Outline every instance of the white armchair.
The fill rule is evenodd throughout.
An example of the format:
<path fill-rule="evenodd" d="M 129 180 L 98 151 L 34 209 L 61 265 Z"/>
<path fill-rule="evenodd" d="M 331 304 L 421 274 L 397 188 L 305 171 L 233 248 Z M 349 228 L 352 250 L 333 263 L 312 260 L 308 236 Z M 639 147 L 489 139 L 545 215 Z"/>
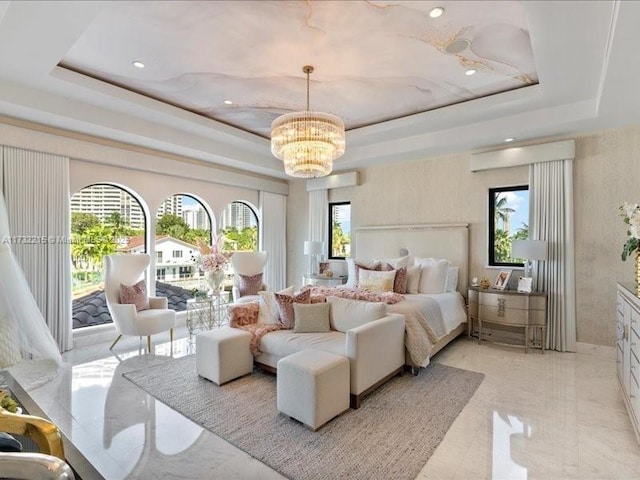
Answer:
<path fill-rule="evenodd" d="M 231 258 L 231 263 L 233 268 L 234 274 L 232 293 L 234 303 L 253 301 L 260 298 L 256 295 L 248 295 L 242 296 L 239 288 L 240 282 L 238 275 L 249 276 L 253 276 L 263 272 L 268 259 L 268 252 L 262 251 L 260 252 L 234 252 Z M 258 290 L 267 290 L 267 286 L 263 283 Z"/>
<path fill-rule="evenodd" d="M 147 347 L 149 354 L 151 350 L 151 335 L 169 330 L 171 342 L 173 342 L 173 329 L 176 323 L 176 316 L 174 311 L 167 308 L 168 304 L 167 297 L 149 297 L 149 310 L 136 311 L 135 304 L 120 304 L 120 284 L 131 286 L 146 277 L 146 270 L 150 262 L 150 256 L 146 254 L 116 254 L 105 256 L 105 294 L 107 305 L 115 326 L 118 336 L 109 349 L 112 349 L 123 335 L 142 336 L 147 336 Z"/>

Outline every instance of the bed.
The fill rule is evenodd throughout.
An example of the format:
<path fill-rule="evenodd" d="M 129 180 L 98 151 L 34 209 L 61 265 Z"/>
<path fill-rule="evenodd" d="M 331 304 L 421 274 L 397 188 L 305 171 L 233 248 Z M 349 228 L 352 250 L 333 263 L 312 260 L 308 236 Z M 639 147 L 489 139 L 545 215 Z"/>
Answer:
<path fill-rule="evenodd" d="M 431 257 L 448 259 L 452 266 L 458 267 L 457 291 L 438 294 L 405 294 L 405 300 L 389 306 L 389 311 L 395 313 L 404 313 L 406 320 L 406 364 L 412 367 L 426 367 L 431 357 L 459 335 L 466 331 L 467 320 L 465 302 L 466 290 L 468 283 L 469 243 L 469 224 L 423 224 L 417 225 L 373 226 L 361 227 L 354 231 L 352 256 L 357 259 L 392 258 L 408 254 L 411 259 L 415 257 Z"/>

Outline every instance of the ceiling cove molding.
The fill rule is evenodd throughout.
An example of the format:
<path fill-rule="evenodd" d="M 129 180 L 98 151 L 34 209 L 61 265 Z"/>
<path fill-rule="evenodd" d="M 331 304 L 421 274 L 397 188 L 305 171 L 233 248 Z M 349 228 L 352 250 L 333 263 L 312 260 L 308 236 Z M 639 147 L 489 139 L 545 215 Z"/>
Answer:
<path fill-rule="evenodd" d="M 472 154 L 470 161 L 470 170 L 473 172 L 499 168 L 504 168 L 558 160 L 573 159 L 575 156 L 575 140 L 565 140 L 537 145 L 521 147 L 515 147 L 494 151 Z"/>
<path fill-rule="evenodd" d="M 359 176 L 357 171 L 331 175 L 319 178 L 310 179 L 306 181 L 306 190 L 309 191 L 325 189 L 330 189 L 354 186 L 357 186 L 359 182 Z"/>

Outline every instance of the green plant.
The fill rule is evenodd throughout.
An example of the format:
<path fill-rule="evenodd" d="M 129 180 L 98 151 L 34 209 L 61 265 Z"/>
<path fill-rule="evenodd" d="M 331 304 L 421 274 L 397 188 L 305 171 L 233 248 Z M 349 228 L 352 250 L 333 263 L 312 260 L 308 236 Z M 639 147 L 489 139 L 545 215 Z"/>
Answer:
<path fill-rule="evenodd" d="M 18 410 L 18 405 L 16 401 L 9 395 L 5 391 L 0 391 L 0 406 L 6 410 L 12 413 L 16 413 Z"/>

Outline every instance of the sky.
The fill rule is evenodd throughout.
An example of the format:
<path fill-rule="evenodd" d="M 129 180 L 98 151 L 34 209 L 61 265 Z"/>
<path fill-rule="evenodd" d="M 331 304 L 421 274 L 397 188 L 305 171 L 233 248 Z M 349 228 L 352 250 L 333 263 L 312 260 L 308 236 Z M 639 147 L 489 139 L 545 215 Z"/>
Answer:
<path fill-rule="evenodd" d="M 511 208 L 515 210 L 511 217 L 511 234 L 512 234 L 523 226 L 523 223 L 529 225 L 529 190 L 525 191 L 512 191 L 504 192 L 501 194 L 507 197 L 507 207 Z"/>

